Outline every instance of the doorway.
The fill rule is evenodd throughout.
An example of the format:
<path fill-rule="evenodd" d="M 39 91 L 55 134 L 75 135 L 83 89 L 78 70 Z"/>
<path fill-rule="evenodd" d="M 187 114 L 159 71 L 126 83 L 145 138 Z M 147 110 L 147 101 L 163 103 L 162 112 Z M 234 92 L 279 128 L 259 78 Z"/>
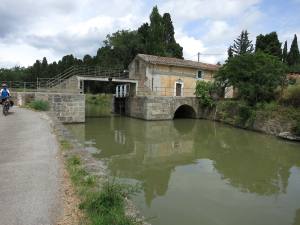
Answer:
<path fill-rule="evenodd" d="M 176 83 L 176 96 L 182 96 L 182 88 L 183 84 L 181 83 Z"/>

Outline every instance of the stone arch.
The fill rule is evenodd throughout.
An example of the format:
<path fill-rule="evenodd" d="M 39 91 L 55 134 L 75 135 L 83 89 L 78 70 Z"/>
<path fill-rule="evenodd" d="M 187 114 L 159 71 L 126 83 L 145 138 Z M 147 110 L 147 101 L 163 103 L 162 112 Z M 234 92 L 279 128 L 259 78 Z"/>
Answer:
<path fill-rule="evenodd" d="M 192 106 L 185 104 L 178 106 L 174 113 L 173 118 L 173 119 L 180 118 L 196 118 L 196 111 Z"/>

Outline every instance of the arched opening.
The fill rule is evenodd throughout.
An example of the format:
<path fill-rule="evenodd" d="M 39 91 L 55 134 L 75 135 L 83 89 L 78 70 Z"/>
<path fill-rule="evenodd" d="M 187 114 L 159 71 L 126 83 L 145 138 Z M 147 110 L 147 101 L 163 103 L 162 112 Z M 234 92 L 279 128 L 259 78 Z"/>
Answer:
<path fill-rule="evenodd" d="M 187 105 L 183 105 L 181 106 L 175 111 L 173 119 L 182 118 L 196 118 L 196 113 L 192 106 Z"/>

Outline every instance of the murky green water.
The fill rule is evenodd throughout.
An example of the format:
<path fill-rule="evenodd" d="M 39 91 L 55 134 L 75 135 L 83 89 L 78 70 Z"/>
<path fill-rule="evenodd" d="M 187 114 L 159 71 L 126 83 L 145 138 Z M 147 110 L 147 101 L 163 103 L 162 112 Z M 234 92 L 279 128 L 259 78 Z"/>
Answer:
<path fill-rule="evenodd" d="M 300 144 L 282 141 L 274 137 L 230 127 L 208 121 L 196 120 L 183 120 L 151 122 L 121 117 L 112 117 L 110 118 L 98 118 L 88 119 L 86 125 L 69 125 L 70 130 L 88 147 L 95 147 L 99 149 L 94 157 L 106 158 L 111 174 L 131 182 L 140 182 L 144 190 L 134 198 L 137 206 L 153 225 L 300 225 Z"/>

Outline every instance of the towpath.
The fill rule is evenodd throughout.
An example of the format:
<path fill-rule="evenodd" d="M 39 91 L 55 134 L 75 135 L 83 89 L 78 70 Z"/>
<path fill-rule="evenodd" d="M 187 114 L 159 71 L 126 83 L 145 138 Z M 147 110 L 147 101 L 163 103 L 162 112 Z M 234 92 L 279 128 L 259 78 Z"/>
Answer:
<path fill-rule="evenodd" d="M 8 116 L 4 117 L 1 112 L 0 117 L 0 225 L 51 225 L 56 224 L 57 218 L 61 215 L 62 204 L 60 198 L 60 170 L 59 161 L 57 157 L 58 151 L 58 145 L 54 135 L 51 133 L 51 129 L 45 115 L 41 113 L 19 108 L 13 108 Z"/>

